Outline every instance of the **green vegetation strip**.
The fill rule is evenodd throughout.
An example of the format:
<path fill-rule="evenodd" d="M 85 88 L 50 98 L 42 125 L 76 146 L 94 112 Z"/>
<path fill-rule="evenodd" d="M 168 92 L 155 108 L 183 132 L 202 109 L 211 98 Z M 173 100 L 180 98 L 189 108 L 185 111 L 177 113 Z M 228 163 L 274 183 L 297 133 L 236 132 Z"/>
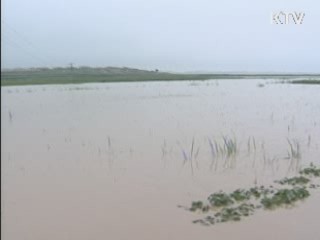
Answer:
<path fill-rule="evenodd" d="M 297 202 L 305 199 L 310 196 L 309 188 L 310 189 L 320 188 L 320 185 L 311 183 L 313 177 L 320 177 L 320 169 L 314 165 L 312 163 L 309 167 L 305 168 L 298 173 L 301 175 L 290 178 L 286 178 L 274 182 L 280 187 L 278 188 L 271 186 L 267 187 L 263 186 L 257 187 L 253 187 L 249 189 L 238 189 L 229 194 L 222 191 L 211 194 L 206 201 L 194 201 L 188 210 L 194 212 L 206 213 L 211 212 L 215 213 L 211 216 L 206 216 L 205 218 L 194 220 L 193 223 L 200 224 L 206 226 L 215 225 L 213 224 L 234 221 L 239 221 L 243 218 L 253 215 L 257 209 L 272 210 L 282 207 L 292 206 Z"/>
<path fill-rule="evenodd" d="M 91 83 L 120 82 L 154 81 L 168 81 L 191 80 L 227 79 L 286 79 L 290 79 L 298 77 L 319 78 L 320 74 L 295 75 L 297 74 L 191 74 L 173 73 L 161 72 L 157 70 L 153 71 L 149 71 L 129 68 L 105 67 L 100 68 L 82 67 L 77 68 L 73 67 L 69 68 L 63 68 L 60 67 L 56 68 L 37 68 L 25 69 L 3 70 L 1 72 L 1 86 L 27 85 L 44 84 L 68 84 Z"/>
<path fill-rule="evenodd" d="M 301 84 L 314 85 L 318 85 L 320 84 L 320 80 L 292 80 L 294 81 L 289 81 L 289 83 L 294 84 Z"/>

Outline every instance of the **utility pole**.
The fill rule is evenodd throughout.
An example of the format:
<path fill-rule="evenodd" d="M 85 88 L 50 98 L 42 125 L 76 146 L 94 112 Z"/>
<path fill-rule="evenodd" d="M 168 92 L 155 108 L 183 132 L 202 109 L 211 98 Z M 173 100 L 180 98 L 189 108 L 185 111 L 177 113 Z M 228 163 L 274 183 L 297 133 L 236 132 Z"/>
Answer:
<path fill-rule="evenodd" d="M 68 64 L 70 65 L 70 70 L 73 70 L 74 69 L 73 64 L 73 63 Z"/>

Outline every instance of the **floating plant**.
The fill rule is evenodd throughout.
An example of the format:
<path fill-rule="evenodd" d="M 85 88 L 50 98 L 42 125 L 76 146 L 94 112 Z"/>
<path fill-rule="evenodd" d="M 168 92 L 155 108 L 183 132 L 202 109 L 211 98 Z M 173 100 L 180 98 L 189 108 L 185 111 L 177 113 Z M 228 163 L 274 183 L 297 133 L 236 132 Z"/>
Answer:
<path fill-rule="evenodd" d="M 235 190 L 232 194 L 231 192 L 230 197 L 234 199 L 234 200 L 238 202 L 240 201 L 249 200 L 250 198 L 250 194 L 251 196 L 250 192 L 243 189 L 239 189 Z"/>
<path fill-rule="evenodd" d="M 311 166 L 300 171 L 300 174 L 308 176 L 316 177 L 320 177 L 320 168 L 318 168 L 311 163 L 310 165 Z"/>
<path fill-rule="evenodd" d="M 228 206 L 233 204 L 234 202 L 230 196 L 228 194 L 224 193 L 222 191 L 220 192 L 211 194 L 208 198 L 209 201 L 212 207 L 223 207 Z"/>
<path fill-rule="evenodd" d="M 211 194 L 208 198 L 208 203 L 200 201 L 192 202 L 192 206 L 188 210 L 195 212 L 206 213 L 213 210 L 213 215 L 200 219 L 194 220 L 193 223 L 200 224 L 206 226 L 215 225 L 213 224 L 234 221 L 239 221 L 243 218 L 253 215 L 257 209 L 271 210 L 283 207 L 293 206 L 296 202 L 301 201 L 309 197 L 310 193 L 308 189 L 315 189 L 320 187 L 319 184 L 312 183 L 310 177 L 320 177 L 320 169 L 311 164 L 310 166 L 300 171 L 300 176 L 290 178 L 286 178 L 274 182 L 278 184 L 279 188 L 276 188 L 272 186 L 267 187 L 263 186 L 257 187 L 257 186 L 247 189 L 238 189 L 230 193 L 226 193 L 221 191 Z"/>
<path fill-rule="evenodd" d="M 198 219 L 193 221 L 193 223 L 198 223 L 202 225 L 207 226 L 212 225 L 216 223 L 220 223 L 234 221 L 240 221 L 242 217 L 247 217 L 253 214 L 255 208 L 253 204 L 244 203 L 240 205 L 235 207 L 228 207 L 224 208 L 220 211 L 214 214 L 214 216 L 208 216 L 203 219 Z"/>
<path fill-rule="evenodd" d="M 277 183 L 282 184 L 280 185 L 284 185 L 286 184 L 295 186 L 296 185 L 304 185 L 310 182 L 310 179 L 307 178 L 303 176 L 298 176 L 300 177 L 286 178 L 285 179 L 278 181 L 274 181 Z"/>
<path fill-rule="evenodd" d="M 295 187 L 292 189 L 281 189 L 275 192 L 273 196 L 269 197 L 264 197 L 261 201 L 261 203 L 265 209 L 274 209 L 278 207 L 287 206 L 289 206 L 293 204 L 299 200 L 302 200 L 310 196 L 310 194 L 308 190 L 304 187 Z"/>
<path fill-rule="evenodd" d="M 205 212 L 209 211 L 210 206 L 209 205 L 205 205 L 202 201 L 195 201 L 197 202 L 192 202 L 192 207 L 191 205 L 190 211 L 195 211 L 199 210 L 203 212 Z"/>

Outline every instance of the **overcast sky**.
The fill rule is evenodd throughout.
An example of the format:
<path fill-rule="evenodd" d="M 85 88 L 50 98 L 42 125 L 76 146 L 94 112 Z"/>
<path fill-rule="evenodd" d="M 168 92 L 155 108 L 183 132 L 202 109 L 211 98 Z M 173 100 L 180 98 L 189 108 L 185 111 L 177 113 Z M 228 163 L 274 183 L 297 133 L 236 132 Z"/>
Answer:
<path fill-rule="evenodd" d="M 275 72 L 320 72 L 320 0 L 192 0 L 46 0 L 2 0 L 1 24 L 2 28 L 2 68 L 49 66 L 65 66 L 71 62 L 76 66 L 125 66 L 146 69 L 156 69 L 171 71 L 208 71 L 213 72 L 224 71 Z M 271 12 L 286 11 L 305 12 L 305 17 L 302 25 L 281 25 L 271 24 Z"/>

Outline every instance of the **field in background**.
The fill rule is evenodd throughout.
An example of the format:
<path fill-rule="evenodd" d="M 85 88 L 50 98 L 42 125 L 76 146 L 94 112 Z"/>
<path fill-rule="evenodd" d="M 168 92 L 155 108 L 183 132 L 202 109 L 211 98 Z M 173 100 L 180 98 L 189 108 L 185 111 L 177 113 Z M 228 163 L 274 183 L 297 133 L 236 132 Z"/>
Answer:
<path fill-rule="evenodd" d="M 113 67 L 99 68 L 82 67 L 78 68 L 52 68 L 54 69 L 45 68 L 5 70 L 1 71 L 1 86 L 26 85 L 49 84 L 65 84 L 88 83 L 119 82 L 153 81 L 167 81 L 190 80 L 226 79 L 255 79 L 270 78 L 287 80 L 293 78 L 305 78 L 309 83 L 316 84 L 320 84 L 320 75 L 314 74 L 305 75 L 293 74 L 185 74 L 160 72 L 157 70 L 153 71 L 149 71 L 127 68 L 119 68 Z"/>

